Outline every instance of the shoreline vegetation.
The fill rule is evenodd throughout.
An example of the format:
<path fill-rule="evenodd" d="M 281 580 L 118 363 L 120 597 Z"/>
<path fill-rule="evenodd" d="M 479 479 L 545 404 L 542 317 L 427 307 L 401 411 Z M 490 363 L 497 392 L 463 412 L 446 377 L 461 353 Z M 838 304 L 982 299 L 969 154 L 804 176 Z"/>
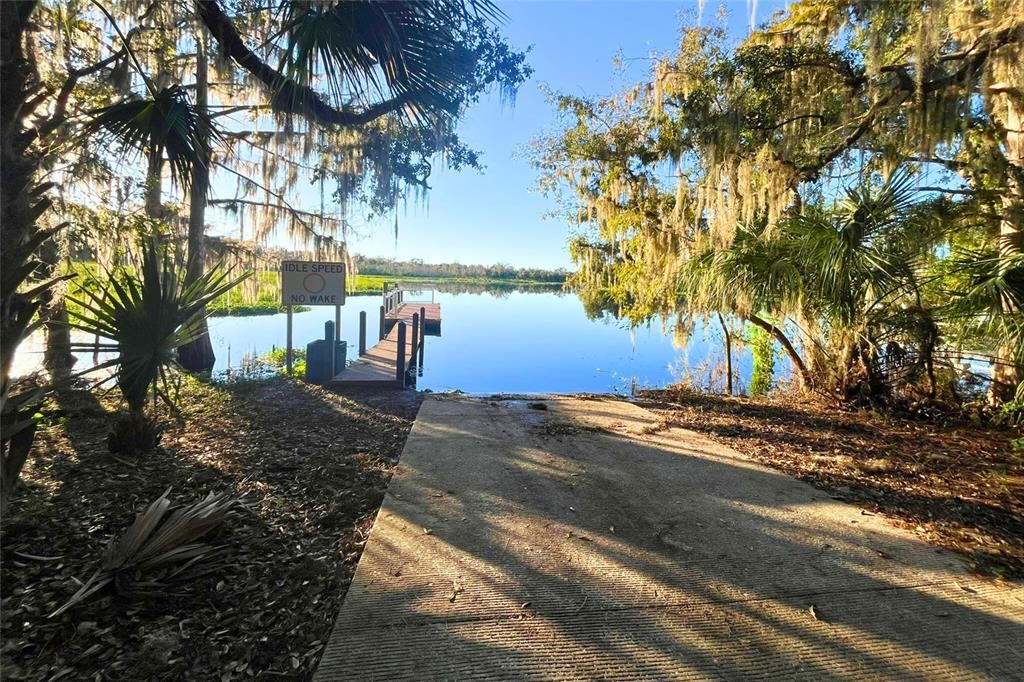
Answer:
<path fill-rule="evenodd" d="M 350 282 L 348 296 L 381 295 L 384 284 L 390 282 L 430 285 L 444 292 L 463 293 L 485 291 L 553 291 L 562 289 L 569 273 L 562 270 L 545 270 L 498 265 L 494 266 L 465 266 L 458 264 L 427 264 L 417 261 L 393 261 L 355 256 L 358 273 Z M 215 299 L 207 308 L 211 317 L 271 315 L 286 312 L 285 306 L 281 302 L 279 273 L 272 271 L 256 271 L 246 286 L 231 290 Z M 84 280 L 97 269 L 94 262 L 75 262 L 70 269 Z M 309 311 L 309 306 L 294 306 L 293 313 Z"/>
<path fill-rule="evenodd" d="M 417 276 L 396 276 L 359 273 L 354 284 L 347 293 L 347 296 L 369 296 L 381 294 L 384 283 L 398 281 L 408 284 L 420 283 L 434 286 L 440 291 L 464 292 L 470 290 L 527 291 L 546 291 L 561 290 L 563 283 L 535 280 L 458 277 Z M 239 294 L 230 292 L 216 300 L 209 308 L 212 317 L 265 315 L 285 312 L 285 307 L 280 303 L 278 272 L 259 272 L 260 294 L 255 301 L 245 302 Z M 295 306 L 292 312 L 303 312 L 310 309 L 306 306 Z"/>

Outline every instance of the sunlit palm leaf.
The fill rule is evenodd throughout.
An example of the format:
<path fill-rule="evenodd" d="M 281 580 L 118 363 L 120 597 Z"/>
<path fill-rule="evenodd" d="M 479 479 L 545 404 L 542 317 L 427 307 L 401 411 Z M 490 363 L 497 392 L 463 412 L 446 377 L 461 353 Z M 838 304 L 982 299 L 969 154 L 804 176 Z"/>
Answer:
<path fill-rule="evenodd" d="M 794 294 L 801 289 L 802 275 L 790 253 L 793 247 L 784 235 L 767 236 L 764 224 L 739 227 L 734 239 L 727 248 L 711 245 L 685 262 L 680 274 L 681 292 L 691 310 L 707 312 L 726 310 L 746 315 L 775 310 L 796 305 Z"/>
<path fill-rule="evenodd" d="M 836 209 L 808 208 L 787 221 L 786 229 L 797 245 L 796 257 L 808 274 L 807 284 L 824 309 L 826 316 L 844 327 L 852 326 L 880 295 L 886 295 L 912 283 L 909 253 L 904 236 L 908 218 L 914 205 L 915 189 L 910 177 L 901 173 L 890 177 L 880 188 L 863 185 L 847 190 L 846 198 Z"/>
<path fill-rule="evenodd" d="M 943 313 L 948 317 L 959 320 L 968 333 L 973 330 L 989 338 L 1000 339 L 1016 348 L 1019 362 L 1024 362 L 1024 254 L 1001 255 L 996 247 L 988 250 L 960 249 L 951 256 L 949 274 L 966 284 L 962 291 L 950 292 L 951 302 Z"/>
<path fill-rule="evenodd" d="M 195 107 L 184 90 L 176 85 L 160 91 L 156 95 L 123 101 L 101 109 L 94 114 L 87 126 L 87 132 L 96 134 L 114 143 L 126 157 L 133 158 L 143 155 L 159 154 L 166 157 L 173 180 L 185 189 L 190 189 L 192 167 L 208 164 L 213 143 L 221 138 L 221 133 L 205 112 Z"/>

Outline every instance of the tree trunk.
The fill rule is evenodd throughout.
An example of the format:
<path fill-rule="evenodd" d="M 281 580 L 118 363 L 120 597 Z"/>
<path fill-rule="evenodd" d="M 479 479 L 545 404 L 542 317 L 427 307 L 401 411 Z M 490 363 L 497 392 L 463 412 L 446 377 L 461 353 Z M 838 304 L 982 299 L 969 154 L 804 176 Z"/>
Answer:
<path fill-rule="evenodd" d="M 45 327 L 45 345 L 43 361 L 44 367 L 52 378 L 58 380 L 68 379 L 72 368 L 77 361 L 71 351 L 71 339 L 66 297 L 62 294 L 53 301 Z"/>
<path fill-rule="evenodd" d="M 719 312 L 717 316 L 723 331 L 726 363 L 726 370 L 727 374 L 726 381 L 726 391 L 729 396 L 733 396 L 733 374 L 732 365 L 731 342 L 731 335 L 721 314 Z"/>
<path fill-rule="evenodd" d="M 1014 96 L 1007 94 L 1001 98 L 1005 103 L 1005 120 L 1001 122 L 1006 132 L 1005 145 L 1009 167 L 1007 172 L 1008 182 L 1007 192 L 1003 197 L 1003 215 L 1000 227 L 1000 241 L 999 246 L 1002 263 L 1001 271 L 1004 275 L 1009 267 L 1010 259 L 1024 252 L 1024 108 Z M 1024 370 L 1020 356 L 1021 350 L 1012 339 L 1004 339 L 998 350 L 993 369 L 993 380 L 990 396 L 992 402 L 997 404 L 1013 399 L 1018 385 L 1024 380 Z M 1021 316 L 1024 312 L 1004 297 L 1002 314 Z"/>
<path fill-rule="evenodd" d="M 154 220 L 159 220 L 163 218 L 162 195 L 162 180 L 163 158 L 160 152 L 153 151 L 149 153 L 145 192 L 145 210 L 148 217 Z"/>
<path fill-rule="evenodd" d="M 76 360 L 71 351 L 71 339 L 66 299 L 66 284 L 62 282 L 44 295 L 46 301 L 40 312 L 40 317 L 45 320 L 45 343 L 43 359 L 43 365 L 51 377 L 58 380 L 67 378 Z M 45 277 L 53 277 L 58 275 L 67 254 L 66 241 L 53 239 L 42 247 L 42 258 Z"/>
<path fill-rule="evenodd" d="M 789 358 L 797 372 L 798 381 L 801 388 L 813 388 L 813 378 L 805 363 L 790 341 L 785 335 L 782 330 L 773 324 L 755 315 L 751 315 L 747 318 L 751 323 L 769 333 L 774 339 L 778 341 Z"/>
<path fill-rule="evenodd" d="M 190 209 L 187 244 L 188 256 L 186 272 L 186 282 L 192 283 L 202 276 L 205 268 L 205 214 L 210 173 L 209 167 L 210 159 L 205 159 L 204 162 L 193 166 L 191 178 Z M 205 318 L 201 321 L 201 334 L 192 342 L 178 348 L 178 361 L 185 369 L 195 372 L 203 372 L 212 370 L 215 363 L 215 357 L 208 331 L 208 327 Z M 206 53 L 205 38 L 200 32 L 197 37 L 196 86 L 196 105 L 199 110 L 205 110 L 208 103 L 208 66 Z"/>
<path fill-rule="evenodd" d="M 36 222 L 36 209 L 46 210 L 39 199 L 33 207 L 32 189 L 39 161 L 29 148 L 30 138 L 22 123 L 23 110 L 36 75 L 33 66 L 24 53 L 23 36 L 36 2 L 0 2 L 0 245 L 0 271 L 4 275 L 0 280 L 0 515 L 5 513 L 34 439 L 35 425 L 32 418 L 38 394 L 33 390 L 14 388 L 10 374 L 14 355 L 40 303 L 38 297 L 30 298 L 19 292 L 21 285 L 33 273 L 39 234 Z"/>

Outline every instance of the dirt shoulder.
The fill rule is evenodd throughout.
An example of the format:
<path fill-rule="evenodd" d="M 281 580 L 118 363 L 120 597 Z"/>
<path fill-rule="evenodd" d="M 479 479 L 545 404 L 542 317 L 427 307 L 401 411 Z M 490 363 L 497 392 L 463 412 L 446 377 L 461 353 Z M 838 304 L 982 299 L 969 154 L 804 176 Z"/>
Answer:
<path fill-rule="evenodd" d="M 105 438 L 111 405 L 82 392 L 65 394 L 46 407 L 44 425 L 2 530 L 3 668 L 5 679 L 202 679 L 233 680 L 253 677 L 307 679 L 314 670 L 420 403 L 416 393 L 365 394 L 343 397 L 295 382 L 276 380 L 226 388 L 192 384 L 182 390 L 187 422 L 169 429 L 161 450 L 139 459 L 114 458 L 107 452 Z M 240 495 L 246 506 L 209 540 L 230 549 L 226 565 L 212 574 L 175 589 L 175 593 L 134 599 L 105 593 L 53 620 L 46 616 L 63 603 L 97 567 L 108 540 L 125 529 L 137 513 L 170 486 L 173 503 L 195 502 L 214 490 Z"/>
<path fill-rule="evenodd" d="M 977 573 L 1012 578 L 1024 578 L 1024 455 L 1011 451 L 1008 431 L 966 423 L 943 425 L 866 412 L 843 411 L 811 401 L 765 401 L 694 394 L 686 391 L 665 390 L 644 392 L 641 403 L 658 413 L 668 425 L 679 426 L 703 433 L 757 460 L 829 491 L 837 498 L 854 503 L 870 512 L 883 514 L 897 525 L 913 530 L 928 541 L 962 554 Z"/>

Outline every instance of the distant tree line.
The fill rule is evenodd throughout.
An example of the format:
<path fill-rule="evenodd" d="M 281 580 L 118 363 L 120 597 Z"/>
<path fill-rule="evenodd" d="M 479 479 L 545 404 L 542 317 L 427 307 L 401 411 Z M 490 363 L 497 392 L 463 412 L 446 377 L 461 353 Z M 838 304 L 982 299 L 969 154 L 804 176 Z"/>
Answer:
<path fill-rule="evenodd" d="M 558 283 L 563 283 L 570 273 L 564 269 L 548 270 L 536 268 L 518 268 L 502 263 L 486 266 L 455 263 L 428 264 L 419 259 L 404 261 L 355 255 L 354 260 L 360 274 L 405 277 L 469 278 L 480 279 L 507 280 L 525 280 Z"/>

